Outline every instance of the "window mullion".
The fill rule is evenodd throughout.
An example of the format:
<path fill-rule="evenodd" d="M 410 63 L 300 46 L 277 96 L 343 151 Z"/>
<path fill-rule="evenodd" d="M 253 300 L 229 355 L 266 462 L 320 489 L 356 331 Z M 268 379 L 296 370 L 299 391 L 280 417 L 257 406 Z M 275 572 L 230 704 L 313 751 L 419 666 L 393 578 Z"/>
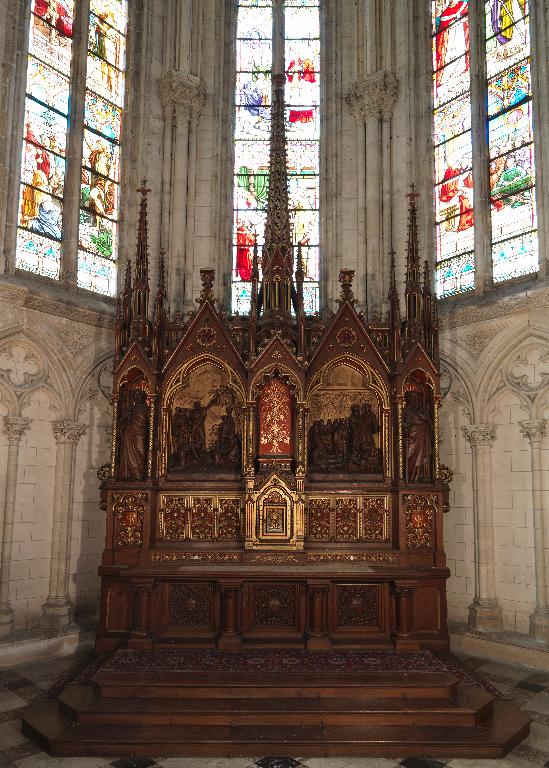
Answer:
<path fill-rule="evenodd" d="M 272 67 L 274 73 L 283 73 L 285 68 L 285 40 L 284 7 L 284 0 L 273 0 L 273 29 L 272 33 L 273 37 L 272 50 Z"/>
<path fill-rule="evenodd" d="M 70 291 L 77 291 L 79 218 L 81 187 L 81 172 L 83 148 L 84 114 L 87 54 L 87 42 L 89 18 L 89 0 L 79 0 L 75 5 L 73 53 L 71 73 L 71 99 L 69 119 L 70 128 L 67 146 L 67 161 L 64 194 L 63 227 L 64 236 L 61 254 L 61 280 Z"/>
<path fill-rule="evenodd" d="M 487 142 L 487 83 L 485 49 L 484 0 L 470 0 L 469 6 L 470 54 L 472 127 L 472 157 L 474 196 L 474 216 L 475 224 L 474 239 L 475 261 L 475 291 L 477 296 L 483 296 L 492 285 L 491 230 L 489 175 L 489 148 Z"/>

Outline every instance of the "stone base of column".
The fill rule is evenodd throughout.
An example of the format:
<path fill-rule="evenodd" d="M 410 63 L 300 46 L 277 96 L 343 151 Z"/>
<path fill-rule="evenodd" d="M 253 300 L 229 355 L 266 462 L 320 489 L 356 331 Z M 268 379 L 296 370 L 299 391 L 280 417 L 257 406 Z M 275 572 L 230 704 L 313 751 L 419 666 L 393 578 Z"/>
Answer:
<path fill-rule="evenodd" d="M 13 633 L 14 629 L 14 615 L 13 611 L 9 605 L 2 605 L 0 608 L 0 637 L 6 637 Z"/>
<path fill-rule="evenodd" d="M 474 601 L 469 607 L 469 611 L 468 622 L 470 626 L 480 632 L 497 632 L 503 630 L 503 624 L 502 609 L 497 600 L 483 599 L 482 598 Z"/>
<path fill-rule="evenodd" d="M 537 611 L 530 615 L 530 622 L 529 633 L 531 637 L 540 642 L 549 643 L 549 609 Z"/>
<path fill-rule="evenodd" d="M 65 599 L 48 599 L 42 608 L 43 614 L 41 618 L 41 626 L 46 629 L 61 630 L 71 625 L 73 621 L 73 612 L 71 603 Z"/>

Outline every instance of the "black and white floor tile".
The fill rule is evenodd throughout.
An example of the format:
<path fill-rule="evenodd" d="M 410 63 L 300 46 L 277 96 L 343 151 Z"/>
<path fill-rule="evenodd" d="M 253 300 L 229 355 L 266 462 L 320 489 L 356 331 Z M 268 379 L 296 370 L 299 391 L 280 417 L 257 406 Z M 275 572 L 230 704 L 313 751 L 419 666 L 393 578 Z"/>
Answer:
<path fill-rule="evenodd" d="M 285 757 L 267 756 L 259 758 L 99 758 L 52 758 L 23 736 L 20 727 L 20 715 L 29 704 L 58 680 L 83 664 L 83 657 L 71 657 L 38 662 L 0 671 L 0 768 L 399 768 L 485 768 L 549 768 L 549 672 L 536 672 L 520 667 L 473 658 L 463 659 L 461 663 L 492 681 L 498 689 L 507 694 L 533 718 L 530 737 L 502 760 L 478 760 L 430 758 L 421 757 L 398 760 L 381 758 L 334 757 L 330 758 Z"/>

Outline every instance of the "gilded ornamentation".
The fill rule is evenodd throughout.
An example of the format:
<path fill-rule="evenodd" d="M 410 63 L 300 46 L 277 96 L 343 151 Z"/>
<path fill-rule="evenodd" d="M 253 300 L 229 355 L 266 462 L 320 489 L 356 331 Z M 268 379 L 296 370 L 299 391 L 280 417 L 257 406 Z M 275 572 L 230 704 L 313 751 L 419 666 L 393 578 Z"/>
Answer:
<path fill-rule="evenodd" d="M 159 540 L 166 541 L 179 541 L 187 538 L 187 519 L 185 497 L 164 496 L 162 502 L 162 507 L 159 512 Z"/>
<path fill-rule="evenodd" d="M 181 625 L 205 629 L 210 628 L 212 623 L 213 605 L 213 599 L 212 588 L 210 584 L 170 584 L 168 593 L 169 625 Z"/>
<path fill-rule="evenodd" d="M 362 537 L 365 541 L 372 542 L 387 541 L 389 537 L 388 530 L 388 511 L 386 507 L 386 497 L 370 497 L 364 499 L 362 517 L 363 515 L 363 524 Z"/>
<path fill-rule="evenodd" d="M 338 626 L 347 627 L 377 626 L 379 622 L 379 587 L 372 585 L 339 585 L 337 589 L 337 610 Z"/>
<path fill-rule="evenodd" d="M 339 276 L 339 281 L 341 285 L 341 293 L 338 302 L 340 306 L 344 303 L 348 302 L 354 305 L 357 302 L 353 295 L 352 286 L 355 271 L 350 269 L 340 269 Z M 355 339 L 356 341 L 356 334 Z"/>
<path fill-rule="evenodd" d="M 288 554 L 262 553 L 257 553 L 250 561 L 251 564 L 267 564 L 272 565 L 299 564 L 300 560 L 296 556 Z"/>
<path fill-rule="evenodd" d="M 348 326 L 344 326 L 337 331 L 336 336 L 337 341 L 341 347 L 346 348 L 350 348 L 356 343 L 357 339 L 357 335 L 354 329 Z"/>
<path fill-rule="evenodd" d="M 265 386 L 261 396 L 260 441 L 260 449 L 262 453 L 275 454 L 288 454 L 291 449 L 291 415 L 290 411 L 291 403 L 290 393 L 287 386 L 281 381 L 277 379 L 272 379 Z"/>
<path fill-rule="evenodd" d="M 186 562 L 191 564 L 214 563 L 240 563 L 242 560 L 242 552 L 206 551 L 170 551 L 158 550 L 152 553 L 152 558 L 153 562 Z"/>
<path fill-rule="evenodd" d="M 219 499 L 218 524 L 218 539 L 225 541 L 238 541 L 241 537 L 241 504 L 240 499 L 235 498 Z"/>
<path fill-rule="evenodd" d="M 296 621 L 296 606 L 297 598 L 295 585 L 259 584 L 254 584 L 253 592 L 254 624 L 265 626 L 294 626 Z"/>
<path fill-rule="evenodd" d="M 196 300 L 201 306 L 208 301 L 215 304 L 216 300 L 213 291 L 213 284 L 215 273 L 213 269 L 200 269 L 200 275 L 202 286 L 200 297 Z"/>
<path fill-rule="evenodd" d="M 194 497 L 192 507 L 190 511 L 190 536 L 192 539 L 207 540 L 213 540 L 214 536 L 214 520 L 213 499 L 206 497 L 204 498 Z"/>
<path fill-rule="evenodd" d="M 338 498 L 336 501 L 335 524 L 335 537 L 336 541 L 355 541 L 359 539 L 358 522 L 358 504 L 356 498 Z"/>
<path fill-rule="evenodd" d="M 330 524 L 330 500 L 327 498 L 319 498 L 315 499 L 310 499 L 308 509 L 308 539 L 311 541 L 329 541 L 331 537 Z"/>
<path fill-rule="evenodd" d="M 210 347 L 217 341 L 218 335 L 216 330 L 210 326 L 206 325 L 199 329 L 196 334 L 196 339 L 199 345 L 205 347 Z"/>
<path fill-rule="evenodd" d="M 117 547 L 140 547 L 143 543 L 143 531 L 144 511 L 147 500 L 147 494 L 143 493 L 113 493 L 112 498 L 115 533 L 115 543 Z"/>
<path fill-rule="evenodd" d="M 406 543 L 407 549 L 413 550 L 422 549 L 432 549 L 433 545 L 433 525 L 434 517 L 437 507 L 437 496 L 433 495 L 422 495 L 404 494 L 403 501 L 406 518 Z"/>
<path fill-rule="evenodd" d="M 351 563 L 380 562 L 397 562 L 398 558 L 396 553 L 384 552 L 357 552 L 353 553 L 341 552 L 307 552 L 307 558 L 308 562 L 342 562 Z"/>

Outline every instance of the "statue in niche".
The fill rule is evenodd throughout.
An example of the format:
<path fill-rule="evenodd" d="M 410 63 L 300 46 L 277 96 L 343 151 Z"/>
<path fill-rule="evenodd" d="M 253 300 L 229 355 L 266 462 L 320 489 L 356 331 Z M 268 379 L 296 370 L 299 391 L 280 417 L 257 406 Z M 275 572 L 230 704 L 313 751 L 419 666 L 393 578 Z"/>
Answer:
<path fill-rule="evenodd" d="M 120 472 L 120 479 L 127 480 L 144 480 L 146 473 L 146 463 L 149 411 L 147 403 L 147 393 L 140 389 L 132 389 L 129 394 L 128 405 L 119 418 Z"/>
<path fill-rule="evenodd" d="M 424 402 L 421 392 L 415 389 L 411 389 L 404 394 L 405 404 L 403 411 L 403 429 L 406 478 L 406 482 L 430 482 L 432 473 L 433 435 L 433 421 L 428 401 Z"/>

